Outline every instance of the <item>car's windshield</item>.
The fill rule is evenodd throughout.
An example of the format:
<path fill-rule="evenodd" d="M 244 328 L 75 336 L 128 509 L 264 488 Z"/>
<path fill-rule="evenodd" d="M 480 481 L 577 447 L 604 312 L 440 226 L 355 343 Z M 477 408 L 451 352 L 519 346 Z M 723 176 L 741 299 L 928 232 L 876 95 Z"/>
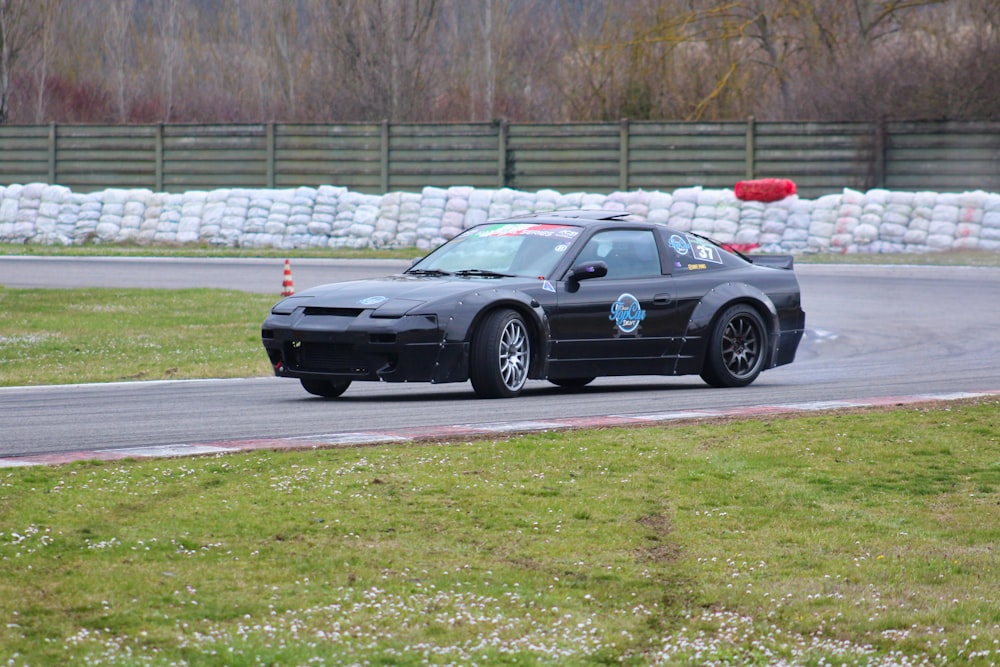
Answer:
<path fill-rule="evenodd" d="M 572 225 L 505 222 L 507 223 L 489 223 L 469 229 L 436 250 L 413 266 L 411 272 L 443 272 L 471 275 L 499 274 L 532 277 L 549 277 L 554 268 L 580 233 L 580 228 Z"/>

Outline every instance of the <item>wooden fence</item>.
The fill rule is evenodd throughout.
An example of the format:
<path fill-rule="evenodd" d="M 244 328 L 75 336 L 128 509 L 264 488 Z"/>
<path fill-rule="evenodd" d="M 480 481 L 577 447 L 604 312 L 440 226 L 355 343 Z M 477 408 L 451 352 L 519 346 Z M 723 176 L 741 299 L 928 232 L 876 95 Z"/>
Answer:
<path fill-rule="evenodd" d="M 464 186 L 604 193 L 639 189 L 669 191 L 684 187 L 731 188 L 740 179 L 775 177 L 794 179 L 802 196 L 814 197 L 848 188 L 946 192 L 974 190 L 1000 191 L 1000 122 L 760 123 L 751 118 L 742 123 L 640 122 L 549 124 L 491 123 L 431 124 L 310 124 L 0 125 L 0 185 L 36 182 L 61 184 L 81 193 L 112 188 L 141 188 L 170 192 L 232 188 L 283 188 L 329 184 L 367 193 L 420 190 L 423 186 Z"/>

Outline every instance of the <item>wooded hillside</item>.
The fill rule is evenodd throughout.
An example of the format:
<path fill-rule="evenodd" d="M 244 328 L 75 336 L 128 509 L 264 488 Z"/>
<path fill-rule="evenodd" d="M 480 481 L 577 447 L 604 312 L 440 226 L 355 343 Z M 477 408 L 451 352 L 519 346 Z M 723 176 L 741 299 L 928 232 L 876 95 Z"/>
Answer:
<path fill-rule="evenodd" d="M 1000 2 L 993 0 L 465 0 L 0 0 L 0 123 L 350 122 L 355 121 L 429 122 L 474 121 L 564 122 L 603 120 L 732 120 L 754 116 L 760 120 L 1000 119 Z"/>

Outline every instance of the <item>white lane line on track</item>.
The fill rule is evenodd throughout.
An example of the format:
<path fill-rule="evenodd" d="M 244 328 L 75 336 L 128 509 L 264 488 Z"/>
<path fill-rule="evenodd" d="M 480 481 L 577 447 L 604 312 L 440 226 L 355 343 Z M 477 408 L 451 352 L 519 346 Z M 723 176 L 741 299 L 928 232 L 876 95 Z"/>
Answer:
<path fill-rule="evenodd" d="M 857 407 L 868 407 L 874 404 L 872 402 L 858 401 L 830 400 L 832 401 L 818 401 L 788 404 L 777 406 L 777 407 L 791 410 L 816 411 Z"/>
<path fill-rule="evenodd" d="M 667 421 L 683 419 L 700 418 L 709 418 L 721 416 L 728 413 L 716 411 L 688 410 L 686 411 L 676 411 L 636 415 L 616 415 L 616 418 L 645 421 Z"/>
<path fill-rule="evenodd" d="M 135 457 L 140 458 L 152 458 L 186 456 L 217 453 L 229 453 L 237 451 L 231 448 L 225 448 L 208 445 L 199 445 L 177 444 L 171 445 L 95 450 L 95 453 L 104 454 L 111 454 L 121 458 Z"/>
<path fill-rule="evenodd" d="M 352 444 L 369 443 L 392 442 L 407 442 L 411 440 L 410 438 L 381 434 L 370 432 L 348 432 L 346 433 L 335 433 L 293 437 L 284 439 L 289 441 L 312 442 L 318 444 Z"/>
<path fill-rule="evenodd" d="M 486 432 L 498 432 L 496 433 L 531 431 L 535 431 L 566 428 L 566 423 L 558 422 L 530 421 L 513 421 L 511 422 L 477 423 L 467 424 L 457 424 L 452 426 L 452 428 Z"/>

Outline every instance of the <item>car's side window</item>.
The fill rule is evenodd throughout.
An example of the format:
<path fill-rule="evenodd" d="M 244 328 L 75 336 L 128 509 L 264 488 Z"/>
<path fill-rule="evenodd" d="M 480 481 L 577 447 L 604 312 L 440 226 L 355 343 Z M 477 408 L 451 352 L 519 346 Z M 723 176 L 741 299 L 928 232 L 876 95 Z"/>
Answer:
<path fill-rule="evenodd" d="M 694 235 L 688 234 L 672 233 L 667 240 L 667 244 L 673 263 L 672 272 L 676 274 L 691 271 L 703 271 L 723 267 L 723 259 L 719 248 L 705 240 Z"/>
<path fill-rule="evenodd" d="M 597 260 L 604 261 L 608 267 L 608 278 L 632 278 L 657 276 L 661 274 L 661 266 L 653 232 L 644 230 L 613 230 L 595 234 L 585 245 L 577 259 L 577 263 Z"/>

